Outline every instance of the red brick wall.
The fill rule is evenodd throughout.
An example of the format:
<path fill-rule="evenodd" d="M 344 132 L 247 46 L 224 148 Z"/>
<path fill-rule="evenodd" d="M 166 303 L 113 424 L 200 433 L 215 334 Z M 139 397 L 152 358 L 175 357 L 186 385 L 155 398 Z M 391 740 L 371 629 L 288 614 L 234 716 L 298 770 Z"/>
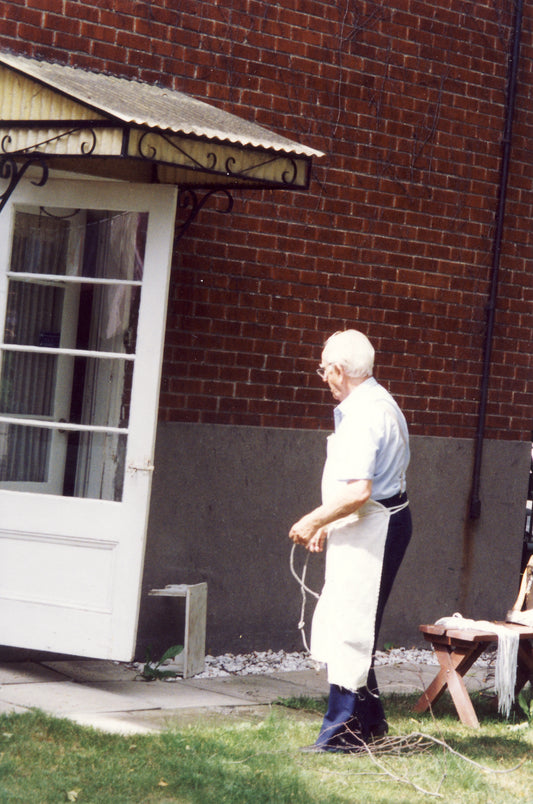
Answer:
<path fill-rule="evenodd" d="M 224 216 L 220 203 L 205 209 L 175 250 L 161 406 L 162 419 L 304 428 L 330 426 L 331 404 L 315 371 L 325 335 L 346 326 L 358 326 L 369 334 L 378 349 L 378 374 L 402 403 L 414 434 L 472 437 L 476 424 L 499 176 L 512 4 L 497 0 L 395 0 L 376 2 L 297 0 L 233 0 L 229 3 L 168 0 L 139 1 L 0 0 L 0 47 L 179 88 L 326 152 L 315 164 L 309 193 L 249 192 L 236 195 L 233 213 Z M 506 439 L 529 439 L 532 407 L 532 236 L 533 120 L 531 116 L 533 11 L 525 6 L 510 182 L 500 271 L 486 435 Z"/>

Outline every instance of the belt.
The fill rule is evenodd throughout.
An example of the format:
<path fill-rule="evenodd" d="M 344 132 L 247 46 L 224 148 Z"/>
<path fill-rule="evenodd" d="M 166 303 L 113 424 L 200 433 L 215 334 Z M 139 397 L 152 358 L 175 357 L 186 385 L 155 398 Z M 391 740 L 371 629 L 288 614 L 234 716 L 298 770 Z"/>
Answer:
<path fill-rule="evenodd" d="M 385 499 L 375 500 L 385 507 L 390 508 L 403 504 L 408 501 L 408 497 L 406 492 L 401 492 L 389 498 Z"/>

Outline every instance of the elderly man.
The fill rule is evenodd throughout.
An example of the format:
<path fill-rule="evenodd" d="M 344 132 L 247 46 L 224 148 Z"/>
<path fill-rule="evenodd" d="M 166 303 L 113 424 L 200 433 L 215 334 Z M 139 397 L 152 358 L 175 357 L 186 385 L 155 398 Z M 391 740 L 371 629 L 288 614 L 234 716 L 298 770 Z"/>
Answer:
<path fill-rule="evenodd" d="M 386 734 L 388 729 L 373 668 L 373 657 L 385 605 L 409 541 L 412 529 L 405 484 L 405 475 L 409 461 L 408 428 L 404 417 L 393 397 L 373 378 L 374 350 L 366 336 L 354 329 L 333 334 L 324 346 L 319 374 L 328 384 L 338 406 L 334 409 L 335 432 L 329 436 L 322 482 L 322 504 L 295 523 L 288 534 L 291 540 L 315 553 L 327 548 L 325 583 L 314 613 L 311 636 L 311 655 L 327 665 L 330 688 L 328 708 L 316 743 L 304 750 L 354 753 L 365 750 L 364 745 Z"/>

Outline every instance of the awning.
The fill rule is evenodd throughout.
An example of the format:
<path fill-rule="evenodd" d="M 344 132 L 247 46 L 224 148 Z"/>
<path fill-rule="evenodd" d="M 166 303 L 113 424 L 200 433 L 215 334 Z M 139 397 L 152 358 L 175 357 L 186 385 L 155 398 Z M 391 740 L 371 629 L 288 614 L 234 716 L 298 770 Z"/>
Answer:
<path fill-rule="evenodd" d="M 7 159 L 45 158 L 48 168 L 128 181 L 175 184 L 181 187 L 230 189 L 236 187 L 248 188 L 277 187 L 305 190 L 309 184 L 312 157 L 324 154 L 183 93 L 148 84 L 6 53 L 0 53 L 0 165 Z"/>

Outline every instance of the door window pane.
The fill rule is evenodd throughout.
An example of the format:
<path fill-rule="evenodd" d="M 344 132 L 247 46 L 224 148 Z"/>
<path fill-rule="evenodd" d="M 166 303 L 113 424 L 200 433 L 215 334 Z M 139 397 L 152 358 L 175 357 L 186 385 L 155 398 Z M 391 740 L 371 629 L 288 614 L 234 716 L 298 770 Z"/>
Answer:
<path fill-rule="evenodd" d="M 117 501 L 122 499 L 125 468 L 126 445 L 127 439 L 125 435 L 119 434 L 70 432 L 68 436 L 65 479 L 63 495 Z"/>
<path fill-rule="evenodd" d="M 111 286 L 107 285 L 103 286 L 80 284 L 80 291 L 76 348 L 92 351 L 101 351 L 132 354 L 135 352 L 137 324 L 140 298 L 140 287 L 124 285 Z"/>
<path fill-rule="evenodd" d="M 135 281 L 142 280 L 148 216 L 144 213 L 118 212 L 105 212 L 88 210 L 87 215 L 87 222 L 85 236 L 85 251 L 83 263 L 83 277 L 108 278 Z"/>
<path fill-rule="evenodd" d="M 65 358 L 73 361 L 73 386 L 70 411 L 68 421 L 72 423 L 102 427 L 123 428 L 128 425 L 133 367 L 132 362 L 114 359 L 80 358 Z"/>
<path fill-rule="evenodd" d="M 69 220 L 56 217 L 51 217 L 41 214 L 16 211 L 10 270 L 18 272 L 56 274 L 67 274 L 67 260 L 70 229 Z"/>
<path fill-rule="evenodd" d="M 0 422 L 0 486 L 10 488 L 17 482 L 30 491 L 43 491 L 39 486 L 45 486 L 47 493 L 96 499 L 120 501 L 122 497 L 126 449 L 126 435 L 112 433 L 68 432 Z M 66 471 L 60 474 L 56 471 L 52 454 L 60 452 L 62 445 Z"/>
<path fill-rule="evenodd" d="M 148 218 L 147 213 L 120 211 L 73 210 L 62 213 L 42 209 L 37 212 L 17 211 L 11 262 L 11 271 L 16 272 L 79 276 L 134 281 L 142 280 Z M 83 249 L 83 260 L 77 259 L 77 249 L 80 245 Z"/>
<path fill-rule="evenodd" d="M 4 344 L 29 345 L 44 347 L 58 347 L 131 354 L 135 352 L 136 334 L 140 296 L 140 286 L 118 285 L 95 285 L 81 282 L 64 286 L 21 281 L 10 278 L 9 285 L 4 336 Z M 62 327 L 63 317 L 68 317 L 67 327 Z M 77 320 L 77 326 L 73 327 L 73 320 Z"/>
<path fill-rule="evenodd" d="M 46 483 L 48 479 L 52 435 L 52 431 L 39 428 L 21 426 L 0 422 L 0 482 Z"/>
<path fill-rule="evenodd" d="M 3 356 L 2 367 L 0 378 L 0 413 L 8 415 L 18 415 L 30 417 L 52 417 L 54 412 L 54 400 L 58 358 L 54 355 L 49 355 L 26 353 L 15 353 L 5 352 Z"/>
<path fill-rule="evenodd" d="M 59 346 L 64 295 L 63 288 L 55 286 L 23 282 L 9 281 L 4 340 L 5 344 L 14 344 L 44 346 L 51 345 Z"/>

